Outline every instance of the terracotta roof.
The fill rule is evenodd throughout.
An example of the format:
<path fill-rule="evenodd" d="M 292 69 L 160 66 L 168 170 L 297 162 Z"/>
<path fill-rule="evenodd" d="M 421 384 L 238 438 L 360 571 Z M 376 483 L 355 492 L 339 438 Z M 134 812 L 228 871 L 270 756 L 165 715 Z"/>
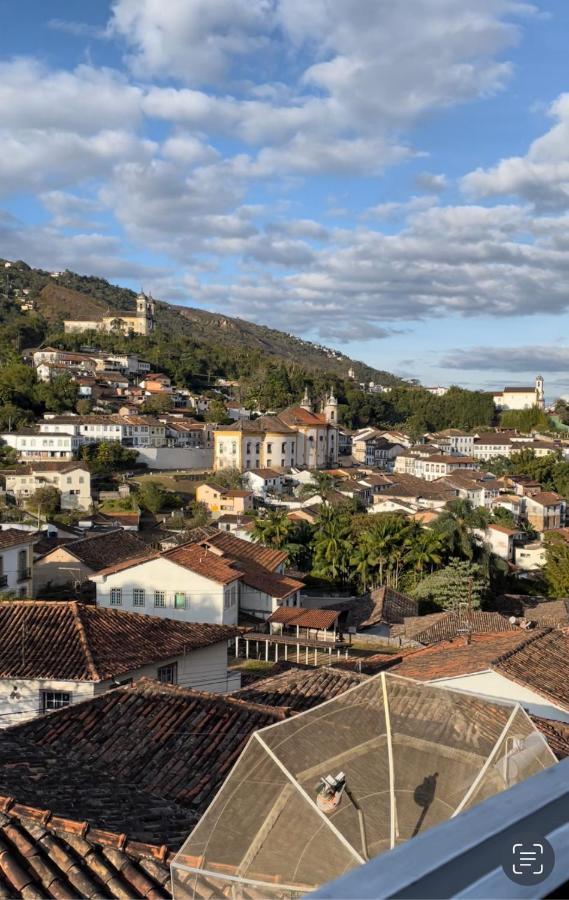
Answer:
<path fill-rule="evenodd" d="M 85 471 L 89 471 L 88 466 L 83 462 L 64 460 L 66 461 L 41 461 L 33 462 L 10 469 L 3 470 L 3 474 L 10 475 L 30 475 L 35 473 L 48 472 L 57 472 L 64 473 L 78 470 Z"/>
<path fill-rule="evenodd" d="M 531 715 L 529 716 L 543 734 L 551 748 L 559 760 L 569 757 L 569 723 L 565 723 L 558 720 L 553 720 Z"/>
<path fill-rule="evenodd" d="M 387 586 L 373 590 L 370 594 L 352 601 L 346 601 L 328 606 L 327 609 L 335 609 L 346 613 L 345 627 L 354 627 L 361 629 L 384 623 L 391 625 L 403 623 L 404 617 L 417 613 L 418 606 L 417 601 Z"/>
<path fill-rule="evenodd" d="M 487 612 L 479 610 L 471 611 L 455 611 L 430 614 L 428 624 L 421 621 L 424 617 L 419 617 L 412 622 L 405 621 L 405 635 L 422 644 L 430 644 L 445 640 L 451 640 L 465 631 L 474 634 L 493 633 L 516 630 L 519 635 L 519 629 L 498 612 Z"/>
<path fill-rule="evenodd" d="M 104 681 L 154 662 L 224 641 L 238 633 L 236 627 L 182 622 L 142 614 L 99 608 L 74 602 L 32 601 L 0 601 L 0 678 L 40 679 L 45 678 L 79 681 Z"/>
<path fill-rule="evenodd" d="M 228 584 L 242 578 L 242 573 L 229 562 L 222 557 L 210 552 L 202 546 L 197 544 L 184 544 L 160 554 L 163 558 L 189 569 L 197 574 L 221 584 Z"/>
<path fill-rule="evenodd" d="M 131 839 L 179 847 L 213 798 L 253 732 L 286 717 L 286 711 L 253 704 L 227 696 L 191 690 L 141 679 L 131 686 L 113 690 L 26 723 L 0 731 L 0 793 L 51 811 L 56 815 L 77 818 L 92 826 L 130 835 Z"/>
<path fill-rule="evenodd" d="M 259 543 L 255 543 L 241 539 L 227 532 L 223 532 L 213 528 L 213 532 L 204 542 L 236 560 L 249 560 L 271 570 L 275 569 L 287 559 L 287 554 L 283 551 L 265 547 Z"/>
<path fill-rule="evenodd" d="M 320 667 L 307 670 L 293 668 L 274 676 L 259 680 L 238 691 L 234 692 L 232 696 L 273 707 L 284 707 L 291 711 L 300 712 L 307 710 L 341 694 L 367 677 L 356 672 L 344 671 L 330 667 Z"/>
<path fill-rule="evenodd" d="M 169 866 L 174 854 L 166 847 L 129 840 L 126 836 L 91 827 L 87 823 L 54 815 L 51 811 L 17 803 L 12 798 L 0 796 L 0 844 L 2 848 L 0 867 L 0 897 L 95 897 L 100 898 L 137 897 L 157 898 L 172 897 Z"/>
<path fill-rule="evenodd" d="M 521 529 L 513 529 L 502 526 L 498 524 L 492 524 L 487 527 L 491 530 L 499 532 L 507 535 L 512 536 L 519 533 Z"/>
<path fill-rule="evenodd" d="M 315 413 L 302 407 L 289 407 L 278 414 L 279 418 L 288 425 L 293 426 L 300 425 L 311 426 L 324 426 L 328 424 L 323 414 Z"/>
<path fill-rule="evenodd" d="M 234 563 L 235 569 L 242 574 L 242 581 L 247 585 L 257 590 L 267 594 L 274 599 L 282 600 L 301 590 L 304 586 L 304 582 L 284 574 L 273 572 L 248 560 L 239 560 Z"/>
<path fill-rule="evenodd" d="M 81 539 L 68 543 L 65 549 L 72 554 L 93 572 L 97 572 L 110 566 L 115 563 L 146 556 L 150 553 L 146 544 L 133 534 L 119 528 L 115 530 L 97 533 Z"/>
<path fill-rule="evenodd" d="M 281 623 L 305 628 L 320 629 L 329 629 L 335 624 L 340 614 L 338 610 L 322 609 L 306 609 L 301 607 L 293 608 L 281 607 L 274 612 L 269 618 L 269 622 Z M 297 614 L 291 617 L 288 613 L 293 611 Z"/>
<path fill-rule="evenodd" d="M 549 630 L 531 636 L 527 640 L 515 647 L 508 650 L 501 656 L 494 660 L 492 669 L 533 690 L 569 711 L 569 637 L 560 631 Z"/>
<path fill-rule="evenodd" d="M 0 530 L 0 550 L 7 549 L 11 547 L 37 540 L 37 534 L 14 528 L 7 528 L 9 529 Z"/>
<path fill-rule="evenodd" d="M 492 634 L 473 634 L 468 644 L 464 638 L 453 641 L 445 641 L 404 654 L 402 662 L 395 669 L 396 674 L 422 681 L 426 681 L 463 675 L 488 670 L 497 657 L 523 642 L 524 634 L 518 629 L 514 632 L 503 632 Z"/>
<path fill-rule="evenodd" d="M 534 502 L 544 506 L 552 506 L 564 502 L 562 497 L 558 493 L 543 491 L 534 494 L 530 497 L 526 498 L 528 503 Z"/>

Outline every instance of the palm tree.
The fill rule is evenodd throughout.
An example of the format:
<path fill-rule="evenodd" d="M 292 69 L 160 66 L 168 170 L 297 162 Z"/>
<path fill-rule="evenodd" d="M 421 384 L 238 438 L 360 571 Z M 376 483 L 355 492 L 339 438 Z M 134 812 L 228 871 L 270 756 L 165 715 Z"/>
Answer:
<path fill-rule="evenodd" d="M 449 502 L 434 525 L 434 529 L 443 537 L 449 557 L 455 557 L 472 560 L 475 554 L 475 543 L 472 533 L 472 527 L 479 527 L 480 517 L 468 500 L 458 499 Z"/>
<path fill-rule="evenodd" d="M 281 549 L 285 545 L 293 527 L 293 524 L 287 515 L 286 511 L 277 509 L 271 509 L 263 515 L 257 515 L 253 524 L 252 536 L 254 541 L 276 549 Z"/>
<path fill-rule="evenodd" d="M 350 565 L 354 570 L 358 577 L 362 589 L 364 593 L 373 582 L 373 576 L 376 566 L 376 558 L 373 551 L 371 536 L 369 532 L 363 532 L 350 559 Z"/>
<path fill-rule="evenodd" d="M 384 584 L 386 570 L 391 573 L 395 566 L 398 572 L 403 557 L 399 552 L 410 533 L 410 527 L 400 515 L 380 514 L 375 518 L 370 530 L 370 544 L 374 567 L 377 571 L 379 584 Z"/>
<path fill-rule="evenodd" d="M 350 520 L 343 511 L 325 504 L 321 510 L 317 521 L 313 540 L 314 556 L 313 571 L 315 575 L 337 581 L 345 581 L 349 568 L 350 553 L 352 546 Z"/>
<path fill-rule="evenodd" d="M 316 495 L 321 496 L 324 501 L 334 488 L 334 480 L 329 474 L 319 471 L 315 471 L 311 473 L 311 482 L 303 485 L 300 491 L 301 497 L 307 499 Z"/>
<path fill-rule="evenodd" d="M 433 572 L 434 567 L 440 565 L 442 561 L 444 548 L 444 541 L 443 536 L 429 529 L 422 529 L 415 534 L 409 550 L 408 557 L 414 571 L 414 577 L 415 583 L 422 578 L 426 568 Z"/>

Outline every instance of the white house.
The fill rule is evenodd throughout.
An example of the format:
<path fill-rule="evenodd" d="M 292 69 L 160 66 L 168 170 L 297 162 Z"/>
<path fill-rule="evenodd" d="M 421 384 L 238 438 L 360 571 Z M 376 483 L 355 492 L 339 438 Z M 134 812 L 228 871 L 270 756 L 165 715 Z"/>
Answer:
<path fill-rule="evenodd" d="M 74 434 L 63 433 L 52 430 L 43 430 L 40 434 L 30 429 L 23 429 L 17 432 L 5 432 L 1 435 L 2 441 L 15 450 L 22 461 L 57 459 L 72 459 L 76 454 L 81 444 L 81 439 Z"/>
<path fill-rule="evenodd" d="M 246 470 L 242 476 L 243 483 L 252 491 L 255 496 L 264 499 L 269 494 L 279 494 L 283 491 L 284 479 L 283 474 L 273 469 L 269 468 Z"/>
<path fill-rule="evenodd" d="M 535 571 L 540 569 L 546 564 L 546 546 L 540 541 L 535 541 L 516 548 L 515 553 L 515 563 L 517 567 L 527 571 Z"/>
<path fill-rule="evenodd" d="M 302 582 L 287 576 L 282 571 L 287 554 L 239 539 L 229 533 L 213 529 L 197 529 L 200 538 L 144 559 L 130 559 L 104 568 L 90 578 L 96 585 L 97 607 L 116 608 L 179 620 L 233 625 L 237 623 L 239 609 L 265 620 L 279 605 L 298 606 Z"/>
<path fill-rule="evenodd" d="M 86 416 L 68 415 L 46 417 L 39 424 L 40 433 L 55 433 L 61 435 L 72 435 L 81 443 L 89 443 L 101 441 L 120 441 L 123 446 L 132 447 L 162 447 L 166 445 L 165 424 L 150 416 L 138 415 L 90 415 Z"/>
<path fill-rule="evenodd" d="M 240 674 L 229 674 L 227 667 L 227 642 L 237 634 L 237 629 L 220 626 L 177 622 L 87 606 L 76 602 L 0 601 L 0 646 L 2 650 L 2 671 L 0 677 L 0 727 L 5 727 L 72 704 L 144 677 L 214 692 L 232 691 L 240 686 Z"/>
<path fill-rule="evenodd" d="M 61 492 L 61 509 L 75 509 L 88 510 L 91 506 L 91 476 L 88 468 L 84 463 L 71 461 L 40 461 L 27 464 L 11 470 L 5 470 L 6 493 L 18 501 L 22 501 L 34 494 L 39 487 L 52 486 Z"/>
<path fill-rule="evenodd" d="M 515 386 L 506 387 L 500 392 L 495 393 L 493 397 L 496 408 L 502 410 L 519 410 L 530 409 L 535 406 L 543 410 L 545 404 L 544 393 L 544 379 L 540 374 L 536 378 L 534 386 L 521 387 Z"/>
<path fill-rule="evenodd" d="M 36 537 L 31 533 L 15 528 L 0 529 L 0 598 L 9 596 L 32 597 L 33 559 L 33 544 Z M 0 639 L 0 654 L 2 651 L 2 643 Z"/>

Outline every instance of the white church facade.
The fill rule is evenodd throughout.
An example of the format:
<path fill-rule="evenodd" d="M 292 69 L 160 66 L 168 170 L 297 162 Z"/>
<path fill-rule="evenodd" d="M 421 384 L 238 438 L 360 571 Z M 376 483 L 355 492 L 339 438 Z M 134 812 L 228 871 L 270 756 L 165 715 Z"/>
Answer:
<path fill-rule="evenodd" d="M 108 310 L 107 314 L 95 319 L 70 319 L 64 321 L 64 333 L 76 333 L 90 330 L 146 335 L 154 330 L 154 317 L 155 307 L 153 298 L 141 292 L 136 299 L 136 310 Z"/>
<path fill-rule="evenodd" d="M 505 411 L 510 410 L 522 410 L 537 407 L 542 410 L 545 404 L 544 391 L 544 380 L 542 376 L 538 375 L 535 380 L 535 387 L 519 387 L 513 386 L 504 388 L 504 390 L 493 395 L 494 403 L 497 409 Z"/>

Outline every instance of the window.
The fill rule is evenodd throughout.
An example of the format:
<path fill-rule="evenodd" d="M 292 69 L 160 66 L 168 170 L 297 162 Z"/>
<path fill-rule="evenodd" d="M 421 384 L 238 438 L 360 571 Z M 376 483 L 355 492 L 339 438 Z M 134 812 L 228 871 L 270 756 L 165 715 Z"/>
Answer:
<path fill-rule="evenodd" d="M 282 443 L 282 446 L 281 451 L 283 454 L 286 453 L 286 445 L 287 447 L 286 441 Z"/>
<path fill-rule="evenodd" d="M 267 443 L 267 445 L 266 450 L 268 454 L 272 452 L 272 443 Z"/>
<path fill-rule="evenodd" d="M 165 666 L 159 667 L 157 673 L 157 677 L 159 682 L 170 684 L 177 684 L 177 663 L 174 662 Z"/>
<path fill-rule="evenodd" d="M 42 691 L 42 708 L 44 712 L 59 709 L 70 705 L 71 701 L 71 695 L 69 692 L 49 691 Z"/>
<path fill-rule="evenodd" d="M 260 442 L 257 442 L 255 446 L 255 451 L 258 455 L 260 452 Z"/>
<path fill-rule="evenodd" d="M 247 442 L 246 447 L 246 454 L 249 455 L 250 455 L 251 451 L 251 442 Z"/>
<path fill-rule="evenodd" d="M 145 589 L 133 589 L 133 606 L 138 607 L 143 607 L 145 604 Z"/>
<path fill-rule="evenodd" d="M 181 592 L 176 592 L 174 599 L 174 609 L 186 609 L 186 597 L 185 593 Z"/>
<path fill-rule="evenodd" d="M 165 607 L 165 591 L 154 591 L 154 607 Z"/>
<path fill-rule="evenodd" d="M 122 588 L 112 588 L 110 592 L 110 606 L 118 606 L 122 605 Z"/>

